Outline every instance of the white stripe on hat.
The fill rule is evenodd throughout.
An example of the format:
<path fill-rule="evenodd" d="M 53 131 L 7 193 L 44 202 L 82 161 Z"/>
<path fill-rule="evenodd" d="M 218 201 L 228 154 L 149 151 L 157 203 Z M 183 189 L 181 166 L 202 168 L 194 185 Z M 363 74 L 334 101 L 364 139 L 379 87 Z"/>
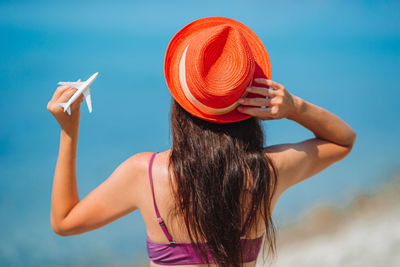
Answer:
<path fill-rule="evenodd" d="M 237 101 L 235 102 L 231 105 L 227 107 L 223 108 L 213 108 L 203 104 L 197 99 L 193 96 L 188 87 L 186 80 L 185 63 L 188 46 L 187 46 L 184 51 L 181 58 L 179 65 L 179 77 L 181 86 L 186 97 L 193 105 L 203 112 L 212 115 L 222 115 L 230 112 L 236 108 L 239 104 Z M 246 90 L 241 97 L 241 98 L 246 96 L 248 92 Z M 251 79 L 249 86 L 251 85 L 252 81 Z"/>

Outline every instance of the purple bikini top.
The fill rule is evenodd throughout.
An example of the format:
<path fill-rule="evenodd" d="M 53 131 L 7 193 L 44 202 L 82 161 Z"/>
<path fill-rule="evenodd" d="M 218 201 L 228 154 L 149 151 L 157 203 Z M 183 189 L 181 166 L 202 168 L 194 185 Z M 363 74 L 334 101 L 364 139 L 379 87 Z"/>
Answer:
<path fill-rule="evenodd" d="M 178 243 L 174 241 L 161 217 L 155 201 L 152 174 L 152 165 L 155 155 L 159 152 L 154 152 L 150 160 L 149 169 L 149 176 L 155 212 L 156 212 L 157 220 L 169 243 L 154 243 L 147 235 L 147 249 L 150 260 L 156 264 L 165 265 L 179 265 L 202 264 L 207 264 L 196 252 L 192 243 L 188 242 L 182 242 Z M 241 238 L 240 242 L 243 252 L 243 262 L 250 262 L 256 260 L 259 252 L 264 234 L 256 239 L 247 239 Z M 245 234 L 250 224 L 252 213 L 250 213 L 242 230 L 242 236 Z M 207 243 L 199 243 L 200 246 L 205 248 L 208 252 Z M 208 259 L 210 263 L 214 263 L 209 252 L 208 254 Z"/>

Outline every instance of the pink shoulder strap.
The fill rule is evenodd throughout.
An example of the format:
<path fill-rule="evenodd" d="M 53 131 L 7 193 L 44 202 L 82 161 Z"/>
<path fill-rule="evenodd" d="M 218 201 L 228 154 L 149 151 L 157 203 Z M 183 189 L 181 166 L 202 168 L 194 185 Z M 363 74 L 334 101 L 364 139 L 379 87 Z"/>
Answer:
<path fill-rule="evenodd" d="M 156 203 L 153 185 L 152 170 L 152 164 L 154 160 L 154 158 L 158 152 L 156 152 L 152 154 L 149 165 L 149 177 L 152 194 L 154 207 L 158 222 L 170 244 L 174 244 L 176 242 L 174 241 L 173 241 L 172 237 L 168 231 L 168 230 L 162 218 L 161 217 L 157 206 Z"/>

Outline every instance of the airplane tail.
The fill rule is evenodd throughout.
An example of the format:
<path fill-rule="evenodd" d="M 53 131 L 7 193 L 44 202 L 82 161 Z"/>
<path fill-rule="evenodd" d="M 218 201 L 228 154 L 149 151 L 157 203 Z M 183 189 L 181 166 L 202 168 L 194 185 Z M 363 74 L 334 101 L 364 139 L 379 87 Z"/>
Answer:
<path fill-rule="evenodd" d="M 65 102 L 63 103 L 58 104 L 62 107 L 63 107 L 65 113 L 66 110 L 69 116 L 70 114 L 71 116 L 71 110 L 69 105 L 67 108 L 67 103 Z"/>

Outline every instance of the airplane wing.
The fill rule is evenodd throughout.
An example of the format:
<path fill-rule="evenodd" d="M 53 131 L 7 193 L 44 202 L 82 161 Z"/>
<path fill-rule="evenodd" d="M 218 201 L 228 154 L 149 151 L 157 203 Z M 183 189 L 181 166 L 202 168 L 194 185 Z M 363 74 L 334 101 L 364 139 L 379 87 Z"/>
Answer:
<path fill-rule="evenodd" d="M 90 93 L 90 87 L 89 87 L 85 90 L 84 90 L 83 94 L 85 98 L 89 111 L 90 112 L 92 112 L 91 98 Z"/>
<path fill-rule="evenodd" d="M 77 88 L 84 82 L 60 82 L 57 84 L 62 85 L 71 86 L 75 88 Z"/>

